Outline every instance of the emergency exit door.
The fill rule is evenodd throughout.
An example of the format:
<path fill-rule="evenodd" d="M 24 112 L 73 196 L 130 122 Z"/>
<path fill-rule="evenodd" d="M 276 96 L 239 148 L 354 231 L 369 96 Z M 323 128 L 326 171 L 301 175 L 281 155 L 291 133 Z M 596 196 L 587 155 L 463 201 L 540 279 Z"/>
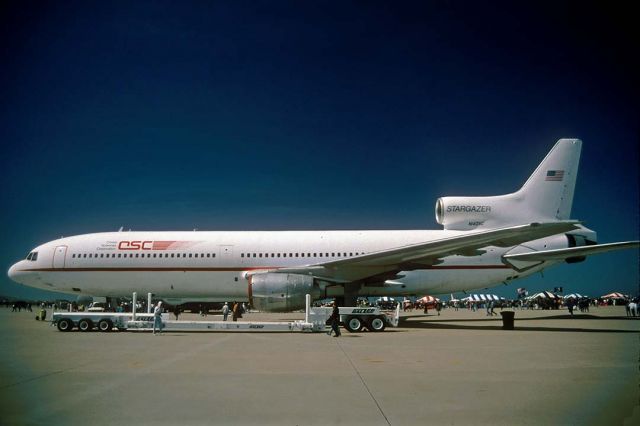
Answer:
<path fill-rule="evenodd" d="M 53 268 L 64 268 L 65 264 L 65 260 L 67 248 L 67 246 L 59 246 L 55 248 L 53 259 Z"/>

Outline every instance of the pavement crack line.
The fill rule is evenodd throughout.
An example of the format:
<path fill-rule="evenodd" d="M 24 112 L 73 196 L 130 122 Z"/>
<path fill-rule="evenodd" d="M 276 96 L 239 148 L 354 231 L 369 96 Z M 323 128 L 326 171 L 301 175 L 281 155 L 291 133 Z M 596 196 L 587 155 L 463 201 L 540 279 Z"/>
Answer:
<path fill-rule="evenodd" d="M 19 381 L 1 386 L 0 385 L 0 389 L 5 389 L 13 387 L 18 386 L 47 377 L 64 373 L 77 369 L 85 367 L 85 365 L 75 365 L 77 366 L 70 367 L 65 369 L 54 371 L 50 373 L 39 375 Z M 88 365 L 90 364 L 85 364 Z"/>
<path fill-rule="evenodd" d="M 338 341 L 337 343 L 338 347 L 339 347 L 360 379 L 364 387 L 376 405 L 380 413 L 383 417 L 388 425 L 391 426 L 390 422 L 377 400 L 369 388 L 366 382 L 357 368 L 351 359 L 342 346 Z"/>

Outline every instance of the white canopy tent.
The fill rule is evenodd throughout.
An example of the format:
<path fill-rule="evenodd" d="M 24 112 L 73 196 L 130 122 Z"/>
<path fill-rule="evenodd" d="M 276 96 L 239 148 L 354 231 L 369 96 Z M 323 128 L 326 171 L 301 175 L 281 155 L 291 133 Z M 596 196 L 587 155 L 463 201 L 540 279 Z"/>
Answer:
<path fill-rule="evenodd" d="M 467 297 L 460 299 L 464 302 L 475 302 L 496 301 L 504 300 L 506 299 L 496 296 L 498 295 L 486 294 L 472 294 Z"/>
<path fill-rule="evenodd" d="M 572 299 L 577 299 L 586 298 L 589 296 L 585 296 L 577 293 L 573 293 L 563 296 L 564 301 L 565 300 Z"/>
<path fill-rule="evenodd" d="M 527 297 L 527 300 L 544 299 L 559 299 L 560 297 L 553 293 L 548 291 L 542 291 L 531 296 Z"/>

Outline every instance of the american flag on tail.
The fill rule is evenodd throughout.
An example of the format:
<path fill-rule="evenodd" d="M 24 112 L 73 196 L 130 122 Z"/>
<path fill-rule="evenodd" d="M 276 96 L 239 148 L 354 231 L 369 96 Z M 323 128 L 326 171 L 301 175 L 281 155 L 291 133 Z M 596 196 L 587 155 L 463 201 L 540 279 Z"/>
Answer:
<path fill-rule="evenodd" d="M 545 181 L 562 181 L 564 176 L 564 170 L 548 170 L 546 174 Z"/>

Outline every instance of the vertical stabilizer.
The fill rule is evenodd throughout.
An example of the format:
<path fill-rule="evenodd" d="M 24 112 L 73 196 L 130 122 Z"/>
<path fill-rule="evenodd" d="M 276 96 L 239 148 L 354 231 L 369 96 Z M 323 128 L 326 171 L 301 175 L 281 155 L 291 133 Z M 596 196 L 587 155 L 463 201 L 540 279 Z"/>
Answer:
<path fill-rule="evenodd" d="M 524 203 L 531 212 L 537 212 L 536 217 L 561 220 L 568 220 L 570 217 L 577 175 L 582 143 L 580 139 L 560 139 L 517 193 L 524 198 Z"/>

